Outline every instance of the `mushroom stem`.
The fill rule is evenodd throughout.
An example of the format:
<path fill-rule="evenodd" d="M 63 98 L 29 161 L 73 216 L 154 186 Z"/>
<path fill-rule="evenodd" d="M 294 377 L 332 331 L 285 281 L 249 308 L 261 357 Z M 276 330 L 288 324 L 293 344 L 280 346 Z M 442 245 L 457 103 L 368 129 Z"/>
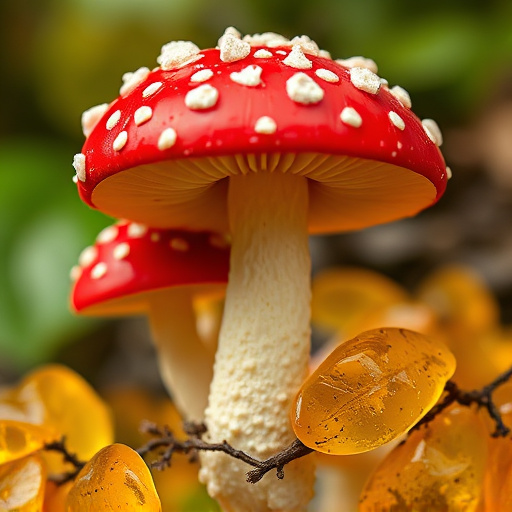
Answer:
<path fill-rule="evenodd" d="M 259 459 L 266 459 L 290 444 L 295 437 L 290 425 L 289 412 L 292 399 L 306 376 L 310 344 L 310 262 L 307 231 L 308 191 L 306 178 L 286 174 L 262 172 L 231 177 L 229 192 L 229 212 L 232 238 L 231 265 L 226 301 L 206 419 L 209 439 L 216 442 L 225 441 Z M 217 499 L 225 512 L 303 511 L 312 495 L 314 468 L 310 456 L 287 465 L 283 481 L 269 474 L 256 485 L 247 484 L 245 475 L 246 467 L 240 462 L 221 454 L 202 454 L 201 480 L 207 483 L 209 493 Z"/>
<path fill-rule="evenodd" d="M 209 388 L 213 372 L 213 357 L 198 336 L 190 291 L 185 289 L 155 292 L 152 296 L 149 317 L 153 340 L 157 350 L 161 377 L 165 386 L 171 395 L 177 407 L 187 420 L 196 421 L 202 421 L 207 403 Z"/>

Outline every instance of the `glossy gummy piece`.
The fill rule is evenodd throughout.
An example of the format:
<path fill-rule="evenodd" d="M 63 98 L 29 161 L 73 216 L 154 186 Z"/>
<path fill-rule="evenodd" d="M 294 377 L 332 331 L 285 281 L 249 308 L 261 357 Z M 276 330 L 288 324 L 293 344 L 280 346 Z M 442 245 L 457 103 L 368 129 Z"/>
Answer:
<path fill-rule="evenodd" d="M 46 428 L 22 422 L 10 420 L 0 420 L 0 466 L 25 457 L 42 449 L 45 443 L 55 440 L 55 436 Z"/>
<path fill-rule="evenodd" d="M 303 384 L 292 407 L 291 418 L 296 436 L 307 446 L 321 452 L 339 455 L 353 454 L 368 451 L 386 443 L 405 433 L 436 403 L 455 368 L 455 359 L 444 345 L 415 332 L 403 329 L 389 328 L 368 331 L 338 346 Z"/>
<path fill-rule="evenodd" d="M 66 503 L 66 512 L 94 512 L 108 510 L 122 510 L 126 512 L 161 512 L 161 505 L 150 472 L 142 458 L 133 450 L 125 445 L 115 444 L 106 447 L 101 450 L 86 464 L 77 477 L 68 495 Z"/>
<path fill-rule="evenodd" d="M 46 477 L 47 478 L 45 465 L 39 456 L 31 456 L 0 466 L 0 511 L 5 512 L 40 512 L 42 508 Z"/>
<path fill-rule="evenodd" d="M 38 369 L 29 374 L 9 393 L 10 405 L 16 408 L 20 414 L 24 415 L 27 422 L 40 425 L 53 432 L 56 439 L 65 436 L 67 448 L 82 460 L 89 460 L 99 449 L 113 442 L 113 429 L 110 411 L 104 402 L 84 379 L 72 370 L 60 365 L 49 365 Z M 50 467 L 50 472 L 60 472 L 70 469 L 63 466 L 61 455 L 46 452 L 45 457 Z"/>
<path fill-rule="evenodd" d="M 359 325 L 367 316 L 383 307 L 390 306 L 407 300 L 408 296 L 405 290 L 388 278 L 376 272 L 367 269 L 346 267 L 348 268 L 334 268 L 321 271 L 314 278 L 312 282 L 312 323 L 321 330 L 329 332 L 335 332 L 345 338 L 362 331 L 353 332 L 355 325 Z"/>
<path fill-rule="evenodd" d="M 454 512 L 474 512 L 479 511 L 487 453 L 487 433 L 477 413 L 467 407 L 455 406 L 439 415 L 429 425 L 414 432 L 401 444 L 390 453 L 378 467 L 367 483 L 361 495 L 359 512 Z M 489 508 L 489 512 L 500 512 Z"/>

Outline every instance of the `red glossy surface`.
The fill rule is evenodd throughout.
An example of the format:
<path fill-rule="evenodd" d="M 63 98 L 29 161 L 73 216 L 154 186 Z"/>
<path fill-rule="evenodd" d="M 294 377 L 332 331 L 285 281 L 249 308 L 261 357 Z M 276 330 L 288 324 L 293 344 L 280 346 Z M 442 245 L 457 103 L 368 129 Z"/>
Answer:
<path fill-rule="evenodd" d="M 97 314 L 143 313 L 149 305 L 143 294 L 171 287 L 227 283 L 229 264 L 229 245 L 223 245 L 219 236 L 208 233 L 193 233 L 176 230 L 153 229 L 129 223 L 121 223 L 108 228 L 116 233 L 115 238 L 104 242 L 99 236 L 92 251 L 96 256 L 81 267 L 77 267 L 79 275 L 74 284 L 71 295 L 71 306 L 75 312 Z M 99 263 L 106 265 L 100 277 L 92 278 Z M 128 244 L 129 250 L 118 251 L 121 244 Z M 130 232 L 130 226 L 139 228 Z"/>
<path fill-rule="evenodd" d="M 427 136 L 419 119 L 384 87 L 375 95 L 357 89 L 350 81 L 349 69 L 329 59 L 306 55 L 313 63 L 313 69 L 299 70 L 283 64 L 284 55 L 277 54 L 276 49 L 290 52 L 289 48 L 272 48 L 272 58 L 254 58 L 254 52 L 259 48 L 253 47 L 248 58 L 225 64 L 219 58 L 219 49 L 203 50 L 204 57 L 179 69 L 165 71 L 158 68 L 131 92 L 115 100 L 91 133 L 82 150 L 86 160 L 86 182 L 78 182 L 79 193 L 84 201 L 94 207 L 92 195 L 97 184 L 111 175 L 136 166 L 164 160 L 215 155 L 229 155 L 241 153 L 292 152 L 314 152 L 354 156 L 391 163 L 411 170 L 424 176 L 433 183 L 437 191 L 436 201 L 445 190 L 447 177 L 443 158 L 438 148 Z M 218 89 L 219 97 L 215 106 L 205 110 L 192 110 L 185 105 L 185 93 L 201 84 L 191 82 L 189 77 L 204 67 L 215 72 L 206 83 Z M 326 93 L 319 103 L 306 105 L 291 100 L 286 93 L 286 80 L 299 71 L 311 77 Z M 250 65 L 262 66 L 261 84 L 254 87 L 240 85 L 230 79 L 230 72 L 240 71 Z M 176 145 L 163 151 L 158 149 L 157 143 L 160 133 L 171 125 L 178 134 Z M 340 114 L 345 106 L 354 107 L 362 117 L 362 125 L 358 128 L 346 125 L 340 120 Z M 257 134 L 254 129 L 256 121 L 263 116 L 271 116 L 278 125 L 275 134 Z M 153 114 L 150 120 L 137 127 L 134 120 L 134 113 L 142 104 L 151 107 Z M 341 78 L 336 84 L 317 78 L 315 71 L 322 68 L 334 72 Z M 127 143 L 119 152 L 111 147 L 119 133 L 125 130 L 128 135 Z M 392 110 L 405 121 L 405 128 L 402 132 L 390 122 L 387 114 Z M 150 97 L 142 98 L 142 91 L 153 82 L 162 82 L 163 86 Z M 121 111 L 121 118 L 115 127 L 110 130 L 106 129 L 106 122 L 117 109 Z"/>

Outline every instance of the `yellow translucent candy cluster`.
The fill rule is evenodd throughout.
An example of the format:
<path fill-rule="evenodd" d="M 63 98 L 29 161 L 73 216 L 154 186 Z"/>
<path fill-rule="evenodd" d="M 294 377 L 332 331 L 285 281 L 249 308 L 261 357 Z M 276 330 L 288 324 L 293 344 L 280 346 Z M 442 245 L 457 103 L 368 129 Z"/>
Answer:
<path fill-rule="evenodd" d="M 360 512 L 445 511 L 509 512 L 512 508 L 512 436 L 492 438 L 495 425 L 483 409 L 477 414 L 472 410 L 459 407 L 457 417 L 453 411 L 446 412 L 428 426 L 412 433 L 403 444 L 393 449 L 393 443 L 378 451 L 347 457 L 329 457 L 323 454 L 320 462 L 329 464 L 322 471 L 328 475 L 323 488 L 325 496 L 321 498 L 320 510 L 354 511 L 357 507 L 357 496 L 362 488 L 361 482 L 367 481 L 360 506 Z M 512 366 L 512 329 L 499 324 L 499 309 L 497 301 L 480 277 L 470 268 L 452 265 L 440 268 L 424 278 L 412 294 L 399 287 L 400 292 L 385 292 L 398 284 L 372 271 L 345 269 L 335 269 L 320 273 L 313 283 L 313 323 L 319 331 L 332 333 L 332 339 L 313 361 L 313 367 L 317 367 L 335 346 L 343 347 L 349 338 L 366 329 L 400 327 L 414 330 L 445 344 L 455 356 L 457 366 L 453 379 L 462 389 L 477 389 L 489 383 L 499 374 Z M 506 425 L 512 426 L 512 385 L 508 384 L 497 389 L 494 397 Z M 472 471 L 450 479 L 451 472 L 465 465 Z M 345 310 L 333 311 L 332 304 L 350 304 Z M 432 472 L 441 471 L 445 477 L 436 479 L 428 473 L 429 467 Z M 346 481 L 354 482 L 352 487 L 343 486 Z M 378 466 L 370 480 L 367 475 Z M 358 304 L 357 309 L 351 306 L 351 301 Z M 359 285 L 357 295 L 352 291 Z M 412 406 L 409 400 L 403 407 Z M 352 279 L 344 280 L 352 272 Z M 387 303 L 382 299 L 387 295 L 389 299 Z M 445 445 L 439 441 L 446 437 Z"/>
<path fill-rule="evenodd" d="M 423 416 L 436 402 L 442 393 L 446 382 L 455 371 L 455 361 L 452 354 L 444 345 L 415 332 L 397 328 L 387 328 L 368 331 L 338 346 L 319 366 L 301 387 L 291 413 L 292 424 L 296 435 L 305 445 L 320 452 L 339 455 L 360 453 L 373 449 L 402 435 Z"/>
<path fill-rule="evenodd" d="M 64 512 L 64 507 L 48 506 L 46 501 L 62 493 L 46 481 L 49 476 L 66 472 L 73 467 L 63 462 L 62 456 L 43 450 L 45 444 L 65 437 L 69 451 L 76 454 L 79 459 L 86 460 L 102 447 L 113 442 L 113 428 L 108 408 L 87 383 L 76 373 L 62 366 L 52 365 L 36 370 L 28 375 L 16 386 L 3 391 L 0 395 L 0 511 L 37 512 L 44 510 L 50 512 Z"/>
<path fill-rule="evenodd" d="M 512 331 L 499 325 L 499 308 L 497 302 L 483 281 L 472 269 L 463 266 L 449 265 L 438 269 L 425 277 L 418 285 L 415 293 L 410 293 L 387 277 L 366 269 L 336 268 L 320 272 L 313 280 L 312 313 L 312 322 L 317 330 L 330 334 L 332 340 L 325 349 L 319 353 L 313 362 L 313 368 L 338 344 L 366 330 L 382 327 L 402 327 L 442 340 L 457 358 L 457 368 L 453 378 L 464 389 L 479 388 L 489 382 L 499 373 L 512 365 Z"/>
<path fill-rule="evenodd" d="M 452 511 L 477 512 L 481 498 L 487 457 L 487 432 L 477 413 L 469 408 L 456 406 L 436 417 L 432 423 L 412 433 L 405 442 L 394 449 L 377 468 L 367 483 L 361 495 L 359 512 L 381 512 L 414 510 L 415 512 Z"/>

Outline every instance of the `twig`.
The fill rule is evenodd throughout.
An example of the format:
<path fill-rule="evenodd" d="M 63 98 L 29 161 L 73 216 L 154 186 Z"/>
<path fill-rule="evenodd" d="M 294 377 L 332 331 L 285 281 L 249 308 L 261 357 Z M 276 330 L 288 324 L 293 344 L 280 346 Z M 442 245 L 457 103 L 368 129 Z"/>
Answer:
<path fill-rule="evenodd" d="M 275 455 L 265 460 L 260 462 L 258 468 L 250 471 L 247 474 L 247 481 L 253 484 L 257 483 L 267 473 L 273 469 L 277 469 L 277 479 L 284 479 L 284 466 L 294 460 L 300 458 L 313 452 L 314 450 L 306 446 L 300 441 L 297 438 L 294 442 L 282 451 Z"/>
<path fill-rule="evenodd" d="M 504 437 L 510 433 L 510 428 L 504 424 L 501 414 L 497 406 L 494 402 L 492 396 L 495 390 L 501 385 L 509 381 L 512 376 L 512 367 L 510 369 L 502 373 L 489 384 L 478 390 L 466 391 L 461 390 L 453 381 L 448 381 L 445 386 L 445 397 L 425 415 L 410 431 L 411 432 L 429 423 L 442 411 L 455 402 L 467 406 L 474 404 L 479 408 L 485 408 L 495 424 L 495 429 L 491 437 Z"/>
<path fill-rule="evenodd" d="M 184 441 L 178 440 L 167 427 L 160 428 L 152 423 L 145 423 L 142 427 L 143 432 L 156 436 L 136 451 L 142 456 L 161 448 L 165 448 L 158 459 L 152 463 L 152 467 L 163 469 L 170 466 L 172 457 L 174 453 L 194 454 L 198 451 L 215 451 L 222 452 L 251 466 L 255 469 L 247 473 L 247 482 L 256 483 L 267 473 L 273 469 L 277 469 L 277 477 L 281 480 L 284 476 L 284 466 L 293 460 L 304 456 L 314 451 L 304 445 L 297 439 L 289 446 L 274 456 L 262 461 L 256 459 L 244 452 L 235 448 L 225 441 L 221 443 L 209 443 L 199 437 L 206 432 L 204 425 L 198 429 L 190 424 L 184 430 L 195 433 Z"/>
<path fill-rule="evenodd" d="M 65 484 L 69 481 L 74 480 L 80 471 L 85 466 L 85 462 L 79 460 L 76 454 L 72 453 L 67 449 L 65 435 L 60 440 L 45 444 L 43 449 L 47 451 L 54 451 L 59 453 L 62 455 L 64 462 L 70 463 L 74 468 L 73 470 L 65 472 L 61 474 L 49 476 L 49 480 L 59 485 Z"/>

